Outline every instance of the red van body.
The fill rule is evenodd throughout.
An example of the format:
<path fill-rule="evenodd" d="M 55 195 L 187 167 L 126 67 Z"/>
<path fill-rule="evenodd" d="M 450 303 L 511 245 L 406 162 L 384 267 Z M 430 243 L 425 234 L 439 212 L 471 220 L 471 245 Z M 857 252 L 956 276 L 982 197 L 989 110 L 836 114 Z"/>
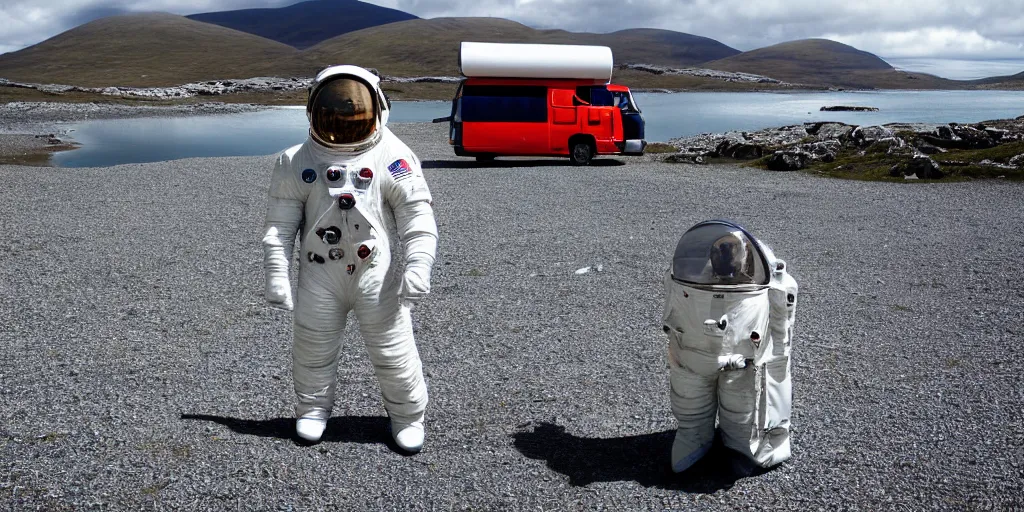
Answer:
<path fill-rule="evenodd" d="M 481 161 L 500 156 L 568 156 L 574 164 L 585 165 L 596 155 L 641 155 L 646 145 L 643 132 L 644 121 L 627 87 L 590 80 L 567 79 L 468 78 L 461 83 L 453 101 L 452 116 L 435 121 L 450 121 L 450 142 L 458 156 L 475 156 Z"/>

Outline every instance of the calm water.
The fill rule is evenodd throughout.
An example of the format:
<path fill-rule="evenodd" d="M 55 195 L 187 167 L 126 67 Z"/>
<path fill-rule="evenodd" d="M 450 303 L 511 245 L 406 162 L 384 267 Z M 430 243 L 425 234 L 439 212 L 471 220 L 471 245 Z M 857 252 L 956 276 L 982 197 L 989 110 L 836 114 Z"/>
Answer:
<path fill-rule="evenodd" d="M 838 121 L 853 124 L 882 124 L 892 122 L 975 122 L 1024 115 L 1024 92 L 986 91 L 894 91 L 884 92 L 730 93 L 640 93 L 634 95 L 645 117 L 647 140 L 652 142 L 701 133 L 758 129 L 814 121 Z M 190 157 L 268 155 L 303 141 L 306 135 L 307 123 L 303 108 L 278 108 L 250 113 L 182 118 L 154 118 L 123 120 L 96 120 L 71 125 L 70 137 L 83 146 L 79 149 L 55 154 L 53 160 L 56 165 L 67 167 L 87 167 L 159 161 Z M 391 122 L 426 122 L 449 115 L 450 101 L 393 103 Z M 824 105 L 852 105 L 878 107 L 879 112 L 819 112 Z"/>

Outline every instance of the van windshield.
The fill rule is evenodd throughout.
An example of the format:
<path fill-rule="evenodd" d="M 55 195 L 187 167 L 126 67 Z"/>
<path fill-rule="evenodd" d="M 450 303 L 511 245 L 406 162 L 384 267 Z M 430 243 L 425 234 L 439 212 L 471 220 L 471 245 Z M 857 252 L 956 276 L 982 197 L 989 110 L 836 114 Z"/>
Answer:
<path fill-rule="evenodd" d="M 624 113 L 640 113 L 639 109 L 635 105 L 630 92 L 626 91 L 617 91 L 612 93 L 615 106 L 619 107 Z"/>
<path fill-rule="evenodd" d="M 632 98 L 631 93 L 627 91 L 610 91 L 604 86 L 583 86 L 577 87 L 576 94 L 578 99 L 593 106 L 614 106 L 619 108 L 625 113 L 638 113 L 640 112 Z"/>

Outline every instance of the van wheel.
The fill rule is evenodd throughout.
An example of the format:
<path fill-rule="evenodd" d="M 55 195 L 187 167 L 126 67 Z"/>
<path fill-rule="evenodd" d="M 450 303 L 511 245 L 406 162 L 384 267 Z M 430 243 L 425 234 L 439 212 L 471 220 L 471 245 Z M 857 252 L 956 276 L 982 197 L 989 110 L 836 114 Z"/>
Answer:
<path fill-rule="evenodd" d="M 593 149 L 589 143 L 585 142 L 577 142 L 572 145 L 570 155 L 570 159 L 573 165 L 577 165 L 581 166 L 590 164 L 593 154 Z"/>

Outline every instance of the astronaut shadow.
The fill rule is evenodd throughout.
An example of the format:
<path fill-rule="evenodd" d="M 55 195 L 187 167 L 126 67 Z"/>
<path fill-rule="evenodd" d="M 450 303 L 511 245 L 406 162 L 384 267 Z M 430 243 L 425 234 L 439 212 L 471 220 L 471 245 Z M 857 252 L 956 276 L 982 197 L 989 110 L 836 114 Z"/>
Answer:
<path fill-rule="evenodd" d="M 330 418 L 320 442 L 331 443 L 386 444 L 392 451 L 405 455 L 395 444 L 389 432 L 390 424 L 388 417 L 372 416 L 344 416 Z M 276 418 L 264 420 L 253 420 L 198 414 L 182 414 L 180 419 L 212 422 L 225 426 L 235 433 L 260 437 L 269 437 L 290 440 L 299 445 L 305 446 L 311 444 L 299 438 L 295 433 L 295 418 Z"/>
<path fill-rule="evenodd" d="M 508 160 L 496 159 L 488 161 L 464 160 L 425 160 L 421 162 L 421 167 L 425 169 L 461 169 L 484 168 L 514 168 L 548 166 L 556 166 L 574 167 L 568 159 L 514 159 Z M 596 167 L 623 166 L 625 162 L 617 159 L 599 158 L 591 161 L 589 165 Z"/>
<path fill-rule="evenodd" d="M 711 450 L 698 462 L 682 473 L 674 473 L 670 466 L 670 452 L 676 429 L 650 434 L 612 438 L 583 438 L 567 433 L 565 427 L 545 422 L 535 423 L 532 431 L 521 431 L 513 434 L 514 446 L 526 457 L 537 460 L 544 460 L 549 468 L 568 477 L 572 486 L 585 486 L 597 482 L 634 481 L 644 486 L 702 494 L 710 494 L 733 487 L 738 480 L 768 471 L 754 465 L 738 453 L 723 446 L 717 437 Z"/>

